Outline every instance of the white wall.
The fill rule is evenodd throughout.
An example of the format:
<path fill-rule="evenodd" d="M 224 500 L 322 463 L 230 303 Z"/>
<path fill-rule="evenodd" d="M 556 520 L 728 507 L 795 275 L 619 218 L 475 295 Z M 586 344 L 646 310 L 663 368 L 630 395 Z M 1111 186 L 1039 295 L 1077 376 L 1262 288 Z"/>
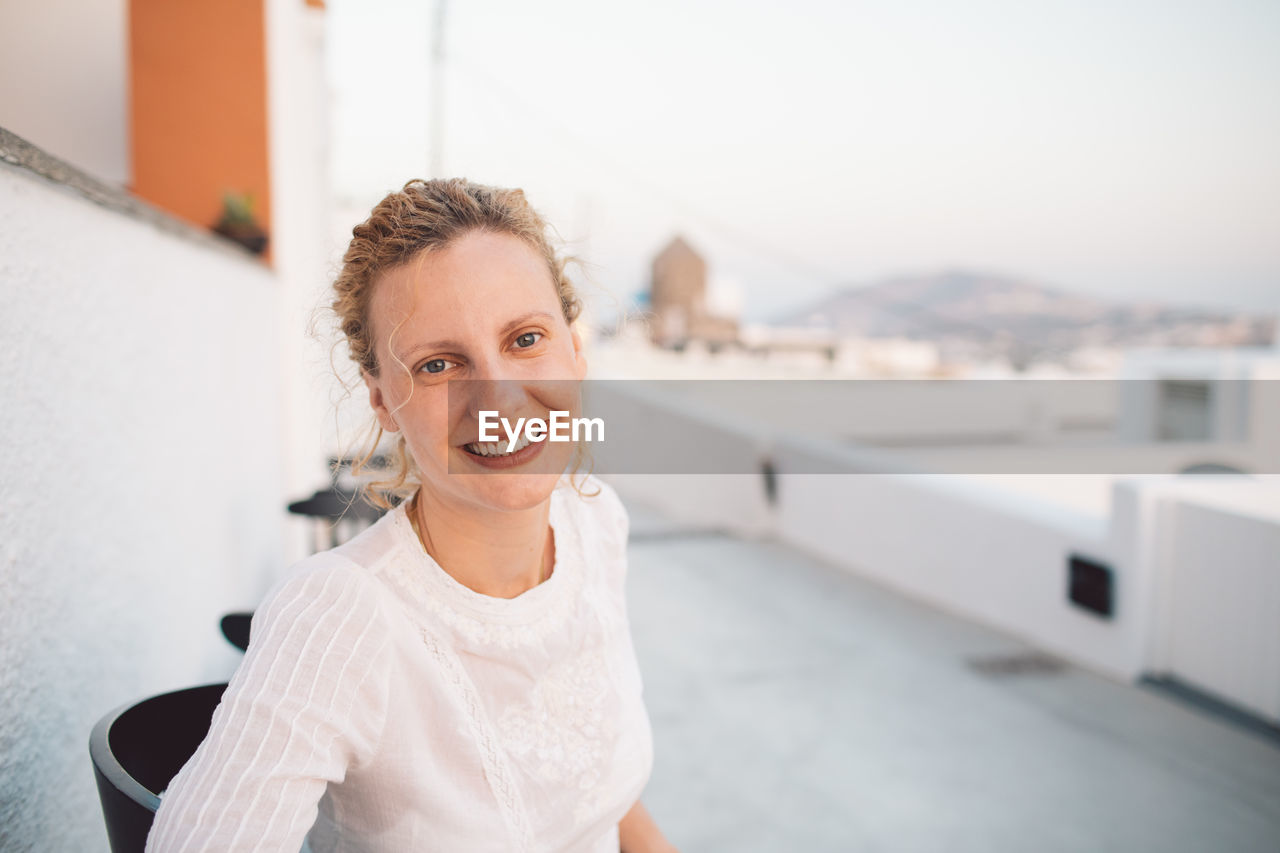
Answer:
<path fill-rule="evenodd" d="M 697 471 L 759 472 L 767 455 L 768 437 L 763 431 L 684 406 L 680 402 L 645 392 L 644 383 L 613 382 L 589 384 L 583 402 L 585 415 L 602 418 L 606 425 L 606 444 L 590 447 L 594 472 L 603 473 L 616 488 L 633 499 L 662 509 L 666 514 L 696 526 L 726 530 L 746 537 L 770 534 L 772 520 L 760 473 L 706 474 Z"/>
<path fill-rule="evenodd" d="M 826 380 L 817 375 L 769 376 L 750 362 L 736 364 L 727 357 L 720 375 L 690 380 L 695 370 L 658 375 L 636 385 L 676 403 L 683 397 L 704 414 L 741 421 L 776 432 L 822 436 L 829 439 L 898 446 L 971 446 L 974 442 L 1014 445 L 1029 442 L 1104 440 L 1110 436 L 1123 390 L 1119 383 L 1102 381 L 1002 380 Z M 623 377 L 616 345 L 605 349 L 602 358 L 592 353 L 592 367 L 604 362 L 591 378 Z M 644 366 L 673 366 L 671 353 L 636 353 L 631 359 Z"/>
<path fill-rule="evenodd" d="M 1280 477 L 1213 478 L 1200 482 L 1151 477 L 1125 484 L 1124 503 L 1132 508 L 1140 550 L 1135 568 L 1148 579 L 1150 592 L 1146 671 L 1171 677 L 1280 725 Z"/>
<path fill-rule="evenodd" d="M 1067 475 L 1121 476 L 1126 475 L 1176 473 L 1196 464 L 1213 463 L 1228 465 L 1243 471 L 1269 472 L 1278 469 L 1275 455 L 1266 441 L 1230 442 L 1182 442 L 1118 443 L 1077 446 L 1052 444 L 1024 446 L 1013 444 L 991 447 L 904 448 L 892 451 L 921 469 L 944 473 L 1041 476 L 1049 478 Z"/>
<path fill-rule="evenodd" d="M 623 495 L 656 508 L 685 525 L 718 527 L 742 535 L 769 535 L 942 610 L 995 627 L 1075 663 L 1126 681 L 1148 673 L 1170 675 L 1275 722 L 1280 722 L 1280 476 L 1221 478 L 1158 476 L 1123 478 L 1072 476 L 964 476 L 907 471 L 918 459 L 816 438 L 769 437 L 751 427 L 703 416 L 703 412 L 653 399 L 641 389 L 633 406 L 645 432 L 674 434 L 698 456 L 717 453 L 719 470 L 749 470 L 763 455 L 771 457 L 778 472 L 776 504 L 767 504 L 760 475 L 638 474 L 609 477 Z M 1114 614 L 1108 619 L 1082 609 L 1068 599 L 1068 559 L 1073 553 L 1112 567 Z M 1154 464 L 1189 448 L 1143 446 L 1104 453 L 1135 452 Z M 596 395 L 626 396 L 624 382 L 594 388 Z M 630 412 L 614 400 L 605 421 Z M 652 470 L 678 470 L 658 459 Z M 1100 488 L 1112 491 L 1106 499 L 1097 499 Z"/>
<path fill-rule="evenodd" d="M 229 677 L 239 657 L 219 634 L 218 619 L 226 611 L 252 608 L 284 566 L 276 279 L 261 264 L 204 238 L 184 236 L 97 204 L 16 166 L 0 163 L 0 280 L 5 308 L 0 314 L 0 433 L 5 451 L 0 457 L 0 711 L 0 849 L 105 851 L 106 840 L 86 745 L 91 727 L 108 709 L 149 694 Z"/>
<path fill-rule="evenodd" d="M 342 450 L 342 441 L 335 434 L 334 402 L 340 391 L 330 363 L 330 341 L 321 325 L 311 334 L 318 307 L 327 304 L 333 276 L 330 225 L 331 197 L 329 179 L 329 93 L 324 63 L 326 12 L 292 0 L 269 0 L 265 3 L 270 161 L 273 216 L 271 227 L 273 264 L 280 282 L 279 325 L 281 384 L 287 403 L 282 424 L 286 486 L 292 499 L 304 498 L 330 481 L 325 461 Z M 313 522 L 295 518 L 288 523 L 290 558 L 302 557 L 311 547 Z"/>
<path fill-rule="evenodd" d="M 770 437 L 752 425 L 711 418 L 692 399 L 685 405 L 655 398 L 640 387 L 635 403 L 649 420 L 643 427 L 647 433 L 676 435 L 682 444 L 693 444 L 696 454 L 720 454 L 714 469 L 752 471 L 760 458 L 771 457 L 778 473 L 776 506 L 766 504 L 761 476 L 676 474 L 612 476 L 610 480 L 624 496 L 652 505 L 686 524 L 720 527 L 737 533 L 774 535 L 806 551 L 945 610 L 999 628 L 1081 664 L 1124 679 L 1141 673 L 1145 623 L 1134 603 L 1145 600 L 1133 587 L 1135 576 L 1117 568 L 1117 596 L 1123 605 L 1114 620 L 1104 620 L 1067 601 L 1067 558 L 1072 552 L 1107 562 L 1129 535 L 1127 527 L 1117 533 L 1106 514 L 1072 510 L 1067 506 L 952 475 L 898 472 L 913 470 L 912 462 L 888 451 L 855 448 L 829 439 Z M 606 424 L 629 413 L 616 399 L 630 393 L 623 382 L 592 387 L 592 395 L 609 403 Z M 655 461 L 651 470 L 674 470 Z M 736 452 L 737 464 L 723 457 Z"/>
<path fill-rule="evenodd" d="M 128 0 L 41 0 L 37 2 L 6 0 L 0 6 L 0 126 L 18 134 L 50 153 L 108 182 L 123 186 L 131 180 L 128 128 Z"/>
<path fill-rule="evenodd" d="M 1280 524 L 1183 500 L 1176 508 L 1170 557 L 1169 672 L 1280 724 Z"/>
<path fill-rule="evenodd" d="M 778 536 L 797 547 L 938 608 L 1005 631 L 1077 663 L 1120 678 L 1132 678 L 1141 672 L 1143 645 L 1142 624 L 1133 610 L 1132 577 L 1116 566 L 1118 609 L 1114 619 L 1105 620 L 1070 603 L 1067 597 L 1067 559 L 1073 553 L 1111 563 L 1115 551 L 1109 519 L 950 475 L 854 473 L 875 468 L 863 464 L 857 453 L 819 443 L 783 442 L 776 456 L 781 473 L 779 485 Z M 791 469 L 813 471 L 820 455 L 829 474 L 790 474 Z"/>

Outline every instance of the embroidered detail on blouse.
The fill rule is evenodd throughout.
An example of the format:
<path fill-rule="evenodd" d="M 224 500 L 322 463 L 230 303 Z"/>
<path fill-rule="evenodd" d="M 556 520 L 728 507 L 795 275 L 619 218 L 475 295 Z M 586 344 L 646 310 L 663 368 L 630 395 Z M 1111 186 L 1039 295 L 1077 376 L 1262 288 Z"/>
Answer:
<path fill-rule="evenodd" d="M 611 655 L 617 653 L 619 632 L 626 630 L 625 616 L 619 621 L 606 591 L 589 582 L 585 562 L 589 544 L 557 489 L 551 512 L 557 555 L 553 576 L 515 599 L 490 598 L 464 587 L 424 553 L 401 506 L 390 520 L 400 540 L 397 554 L 382 565 L 383 574 L 416 605 L 409 610 L 425 644 L 464 708 L 480 750 L 483 772 L 521 853 L 535 849 L 531 818 L 517 775 L 573 791 L 572 818 L 575 828 L 598 818 L 605 805 L 606 785 L 619 737 L 619 683 Z M 564 633 L 575 616 L 596 623 L 585 633 L 593 639 L 575 654 L 552 664 L 521 701 L 491 712 L 483 704 L 475 684 L 453 645 L 457 638 L 469 646 L 508 650 L 545 643 L 550 636 Z"/>
<path fill-rule="evenodd" d="M 452 608 L 438 596 L 429 594 L 423 597 L 425 606 L 443 622 L 454 629 L 470 643 L 507 649 L 543 642 L 547 637 L 562 630 L 572 610 L 573 598 L 568 596 L 554 603 L 533 622 L 518 624 L 498 624 L 488 623 Z"/>
<path fill-rule="evenodd" d="M 615 691 L 604 646 L 595 646 L 572 658 L 553 665 L 531 690 L 528 701 L 508 706 L 498 719 L 496 728 L 509 753 L 542 782 L 569 785 L 581 794 L 574 816 L 575 826 L 589 819 L 598 811 L 599 784 L 613 751 L 618 733 L 611 698 Z"/>
<path fill-rule="evenodd" d="M 534 834 L 521 796 L 486 715 L 475 687 L 452 650 L 443 648 L 427 630 L 422 630 L 421 635 L 426 646 L 440 665 L 446 676 L 463 700 L 480 749 L 484 774 L 497 801 L 505 822 L 518 844 L 520 853 L 531 853 L 534 849 Z"/>
<path fill-rule="evenodd" d="M 384 569 L 417 602 L 469 643 L 506 649 L 512 649 L 545 641 L 547 637 L 562 631 L 573 611 L 585 580 L 583 568 L 577 552 L 581 547 L 577 532 L 569 522 L 554 525 L 557 553 L 553 576 L 516 599 L 491 599 L 463 587 L 424 553 L 421 564 L 415 565 L 406 560 L 394 559 Z M 547 600 L 539 600 L 531 618 L 503 620 L 513 604 L 530 595 L 547 596 Z M 416 547 L 417 541 L 402 507 L 397 507 L 394 522 L 402 535 L 412 536 Z M 562 588 L 549 588 L 552 583 Z"/>

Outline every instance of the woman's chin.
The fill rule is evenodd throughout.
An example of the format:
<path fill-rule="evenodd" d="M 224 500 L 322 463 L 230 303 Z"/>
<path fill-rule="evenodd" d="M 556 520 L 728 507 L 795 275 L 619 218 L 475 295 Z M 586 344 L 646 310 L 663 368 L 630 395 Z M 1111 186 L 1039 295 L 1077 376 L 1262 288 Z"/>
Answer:
<path fill-rule="evenodd" d="M 530 474 L 517 476 L 483 476 L 469 477 L 468 491 L 472 493 L 475 502 L 491 509 L 514 511 L 529 509 L 543 504 L 555 489 L 559 477 L 547 474 Z"/>
<path fill-rule="evenodd" d="M 448 478 L 453 484 L 469 494 L 476 503 L 496 509 L 511 510 L 526 509 L 543 504 L 555 489 L 571 458 L 572 445 L 565 443 L 541 443 L 528 460 L 515 460 L 520 464 L 494 465 L 489 459 L 477 459 L 464 448 L 453 448 L 450 461 Z"/>

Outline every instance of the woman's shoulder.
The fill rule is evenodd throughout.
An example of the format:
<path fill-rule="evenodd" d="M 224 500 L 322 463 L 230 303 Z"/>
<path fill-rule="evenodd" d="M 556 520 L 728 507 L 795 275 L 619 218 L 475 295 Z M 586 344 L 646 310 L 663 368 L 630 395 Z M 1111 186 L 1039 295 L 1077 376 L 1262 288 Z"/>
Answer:
<path fill-rule="evenodd" d="M 261 640 L 294 644 L 304 639 L 359 637 L 373 631 L 383 621 L 380 617 L 381 599 L 380 585 L 368 569 L 335 549 L 312 555 L 293 565 L 266 593 L 251 622 L 251 645 Z"/>

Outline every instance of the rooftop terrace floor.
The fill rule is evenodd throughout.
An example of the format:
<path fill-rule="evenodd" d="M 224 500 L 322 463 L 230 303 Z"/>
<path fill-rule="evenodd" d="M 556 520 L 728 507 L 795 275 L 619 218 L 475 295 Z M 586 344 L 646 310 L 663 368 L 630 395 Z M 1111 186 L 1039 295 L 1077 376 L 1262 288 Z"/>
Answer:
<path fill-rule="evenodd" d="M 676 527 L 633 503 L 628 604 L 655 740 L 655 767 L 644 801 L 666 833 L 684 851 L 949 851 L 1268 851 L 1280 851 L 1280 741 L 1149 688 L 1126 684 L 1041 657 L 1015 639 L 909 600 L 786 546 Z"/>

